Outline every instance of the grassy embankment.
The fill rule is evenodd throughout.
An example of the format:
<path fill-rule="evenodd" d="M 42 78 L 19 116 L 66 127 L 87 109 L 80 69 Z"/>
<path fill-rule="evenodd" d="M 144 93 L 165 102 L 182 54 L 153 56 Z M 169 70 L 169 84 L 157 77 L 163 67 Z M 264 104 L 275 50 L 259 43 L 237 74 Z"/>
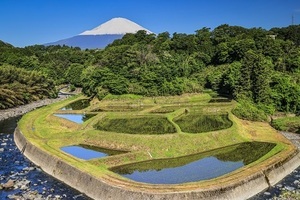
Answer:
<path fill-rule="evenodd" d="M 127 180 L 107 170 L 108 168 L 125 164 L 153 159 L 170 158 L 184 156 L 201 152 L 205 152 L 227 146 L 244 142 L 254 141 L 269 142 L 278 144 L 270 152 L 251 164 L 230 174 L 218 179 L 218 183 L 235 180 L 250 175 L 264 167 L 286 157 L 295 149 L 289 142 L 266 123 L 262 122 L 252 122 L 238 119 L 231 112 L 236 102 L 208 103 L 211 98 L 208 94 L 189 94 L 176 97 L 162 97 L 148 98 L 134 95 L 116 96 L 109 96 L 99 102 L 94 100 L 89 107 L 82 110 L 70 111 L 64 111 L 58 110 L 62 107 L 85 97 L 77 96 L 61 102 L 38 109 L 25 115 L 19 123 L 19 127 L 25 136 L 35 145 L 75 166 L 81 170 L 89 173 L 97 177 L 112 177 L 126 185 Z M 130 153 L 86 161 L 75 158 L 60 151 L 62 146 L 82 144 L 126 151 L 130 151 Z M 97 115 L 82 124 L 77 124 L 64 119 L 53 116 L 53 113 L 71 113 L 96 113 Z M 213 179 L 199 183 L 184 184 L 184 188 L 188 185 L 189 189 L 200 184 L 208 186 L 216 184 Z M 158 123 L 162 127 L 159 135 L 155 133 L 154 128 Z M 129 186 L 141 185 L 129 181 Z M 208 126 L 216 126 L 211 129 L 207 129 Z M 244 171 L 243 177 L 238 173 Z"/>
<path fill-rule="evenodd" d="M 293 132 L 296 133 L 300 133 L 300 117 L 285 117 L 281 118 L 275 119 L 272 121 L 272 126 L 278 130 L 283 131 Z"/>

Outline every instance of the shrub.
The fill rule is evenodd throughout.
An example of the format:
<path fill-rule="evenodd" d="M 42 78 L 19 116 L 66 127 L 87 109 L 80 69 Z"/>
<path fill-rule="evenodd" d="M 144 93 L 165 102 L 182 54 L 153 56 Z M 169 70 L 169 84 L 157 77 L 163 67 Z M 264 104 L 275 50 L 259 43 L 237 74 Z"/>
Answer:
<path fill-rule="evenodd" d="M 282 131 L 287 131 L 291 132 L 300 133 L 300 117 L 286 117 L 282 118 L 276 119 L 271 122 L 271 125 L 276 129 Z"/>
<path fill-rule="evenodd" d="M 72 83 L 69 87 L 70 92 L 74 92 L 76 89 L 76 88 Z"/>
<path fill-rule="evenodd" d="M 267 116 L 264 111 L 257 108 L 251 101 L 247 100 L 240 100 L 239 103 L 236 108 L 232 110 L 232 113 L 239 118 L 252 121 L 267 121 Z"/>

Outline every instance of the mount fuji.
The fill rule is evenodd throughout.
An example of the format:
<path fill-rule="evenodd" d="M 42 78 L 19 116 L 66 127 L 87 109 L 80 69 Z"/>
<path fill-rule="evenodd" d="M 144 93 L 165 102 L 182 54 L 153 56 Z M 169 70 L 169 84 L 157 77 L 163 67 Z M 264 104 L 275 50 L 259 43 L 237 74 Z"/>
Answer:
<path fill-rule="evenodd" d="M 151 34 L 152 32 L 133 22 L 127 19 L 123 18 L 114 18 L 110 20 L 93 29 L 85 31 L 76 36 L 69 38 L 50 43 L 45 44 L 46 46 L 53 45 L 63 45 L 75 47 L 79 47 L 82 49 L 93 49 L 100 48 L 98 49 L 104 48 L 115 40 L 120 39 L 127 33 L 135 33 L 140 30 L 146 31 L 146 33 Z"/>

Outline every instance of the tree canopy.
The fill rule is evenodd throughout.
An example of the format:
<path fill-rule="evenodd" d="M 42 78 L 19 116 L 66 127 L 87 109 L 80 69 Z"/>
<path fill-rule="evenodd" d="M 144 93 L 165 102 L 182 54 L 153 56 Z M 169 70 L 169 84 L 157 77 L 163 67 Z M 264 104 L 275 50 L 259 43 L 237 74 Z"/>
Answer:
<path fill-rule="evenodd" d="M 85 94 L 102 98 L 108 94 L 125 94 L 130 93 L 149 96 L 168 95 L 179 95 L 184 93 L 201 92 L 208 88 L 216 91 L 222 95 L 227 95 L 242 103 L 253 105 L 267 114 L 271 114 L 276 111 L 300 113 L 300 25 L 295 25 L 282 28 L 274 28 L 267 30 L 260 28 L 247 28 L 223 24 L 212 30 L 206 27 L 195 31 L 195 34 L 176 33 L 172 34 L 164 32 L 157 35 L 148 34 L 144 31 L 139 31 L 135 34 L 127 34 L 121 39 L 116 40 L 104 49 L 88 50 L 64 46 L 47 46 L 38 45 L 21 48 L 17 48 L 0 41 L 0 66 L 11 65 L 42 76 L 56 85 L 67 83 L 83 88 Z"/>

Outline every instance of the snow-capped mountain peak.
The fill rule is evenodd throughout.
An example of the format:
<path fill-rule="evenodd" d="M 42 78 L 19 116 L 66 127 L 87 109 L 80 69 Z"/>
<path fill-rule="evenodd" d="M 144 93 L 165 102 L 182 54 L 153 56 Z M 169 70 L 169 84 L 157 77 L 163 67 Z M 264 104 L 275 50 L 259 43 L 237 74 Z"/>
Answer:
<path fill-rule="evenodd" d="M 110 20 L 91 30 L 88 30 L 81 33 L 78 35 L 123 35 L 127 33 L 135 33 L 140 30 L 145 30 L 148 34 L 152 33 L 152 32 L 133 22 L 127 19 L 119 17 L 120 18 L 114 18 Z"/>
<path fill-rule="evenodd" d="M 91 30 L 87 30 L 76 36 L 64 39 L 58 41 L 45 44 L 46 46 L 53 45 L 65 45 L 75 47 L 79 47 L 82 49 L 101 49 L 106 47 L 107 45 L 112 43 L 115 39 L 120 39 L 127 33 L 135 33 L 140 30 L 145 30 L 149 34 L 153 33 L 152 32 L 133 22 L 127 19 L 123 18 L 114 18 L 110 20 Z"/>

